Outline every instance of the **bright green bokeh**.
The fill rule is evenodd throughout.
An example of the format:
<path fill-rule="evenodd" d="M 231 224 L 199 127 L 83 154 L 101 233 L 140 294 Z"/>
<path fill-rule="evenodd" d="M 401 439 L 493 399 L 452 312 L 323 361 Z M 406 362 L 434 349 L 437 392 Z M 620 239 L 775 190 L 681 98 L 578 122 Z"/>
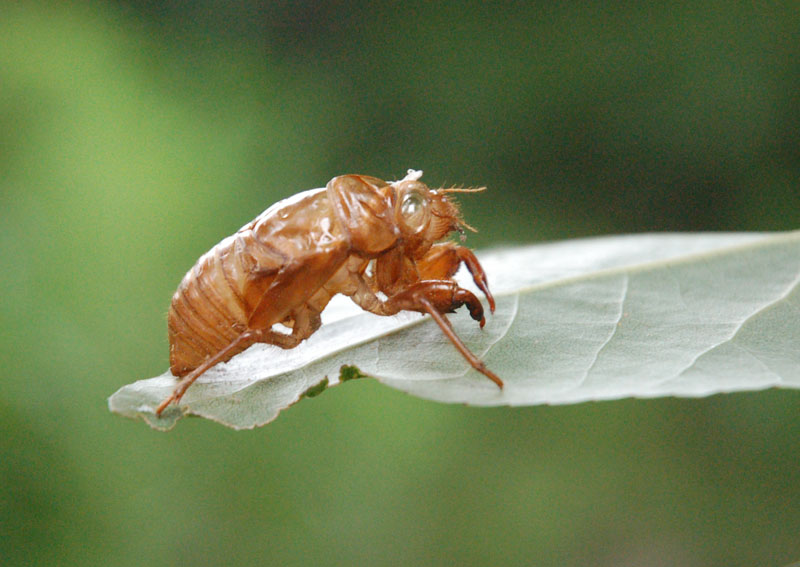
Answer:
<path fill-rule="evenodd" d="M 728 3 L 650 8 L 577 5 L 552 9 L 531 5 L 345 4 L 98 3 L 62 8 L 22 2 L 0 8 L 0 314 L 5 332 L 0 349 L 0 564 L 11 565 L 275 564 L 552 565 L 782 565 L 800 559 L 800 422 L 797 393 L 777 392 L 686 400 L 626 401 L 553 408 L 479 409 L 428 403 L 366 381 L 355 381 L 297 405 L 264 429 L 237 433 L 200 420 L 187 420 L 166 436 L 108 413 L 105 398 L 125 382 L 161 373 L 167 365 L 165 312 L 179 279 L 201 253 L 276 200 L 349 171 L 394 178 L 410 167 L 425 169 L 427 182 L 489 186 L 489 193 L 462 198 L 466 218 L 481 231 L 467 240 L 471 246 L 644 230 L 773 230 L 800 225 L 800 112 L 797 105 L 800 13 L 792 6 L 763 8 Z"/>

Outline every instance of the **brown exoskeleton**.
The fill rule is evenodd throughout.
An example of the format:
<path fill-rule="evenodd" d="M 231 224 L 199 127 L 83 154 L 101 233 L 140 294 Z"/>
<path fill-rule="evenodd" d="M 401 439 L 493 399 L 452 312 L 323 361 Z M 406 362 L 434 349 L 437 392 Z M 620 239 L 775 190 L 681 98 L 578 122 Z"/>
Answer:
<path fill-rule="evenodd" d="M 410 170 L 404 179 L 390 183 L 365 175 L 345 175 L 333 178 L 325 188 L 306 191 L 277 203 L 203 255 L 183 279 L 173 297 L 168 317 L 171 373 L 181 378 L 171 396 L 164 400 L 155 411 L 159 416 L 170 403 L 179 401 L 189 386 L 208 369 L 235 356 L 255 343 L 266 343 L 287 349 L 295 347 L 321 327 L 320 314 L 334 294 L 348 295 L 362 309 L 384 316 L 407 310 L 430 314 L 448 338 L 472 366 L 502 388 L 503 382 L 478 359 L 454 332 L 445 314 L 465 304 L 474 320 L 485 323 L 482 304 L 472 292 L 459 287 L 452 277 L 463 261 L 478 288 L 485 294 L 492 312 L 496 308 L 482 268 L 472 251 L 453 242 L 435 243 L 443 237 L 466 226 L 455 203 L 448 197 L 449 193 L 479 191 L 483 189 L 430 189 L 419 180 L 421 172 Z M 291 335 L 272 328 L 278 323 L 291 329 Z"/>

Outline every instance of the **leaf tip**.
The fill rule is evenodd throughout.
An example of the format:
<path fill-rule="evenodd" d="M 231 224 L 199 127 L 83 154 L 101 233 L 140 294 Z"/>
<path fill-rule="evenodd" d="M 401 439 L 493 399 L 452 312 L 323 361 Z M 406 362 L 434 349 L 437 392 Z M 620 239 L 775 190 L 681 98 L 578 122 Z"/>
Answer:
<path fill-rule="evenodd" d="M 155 414 L 156 402 L 146 397 L 142 399 L 131 385 L 123 387 L 108 398 L 108 408 L 111 412 L 130 419 L 140 419 L 152 428 L 161 431 L 167 431 L 173 428 L 179 419 L 186 415 L 185 407 L 171 406 L 164 411 L 160 417 Z"/>

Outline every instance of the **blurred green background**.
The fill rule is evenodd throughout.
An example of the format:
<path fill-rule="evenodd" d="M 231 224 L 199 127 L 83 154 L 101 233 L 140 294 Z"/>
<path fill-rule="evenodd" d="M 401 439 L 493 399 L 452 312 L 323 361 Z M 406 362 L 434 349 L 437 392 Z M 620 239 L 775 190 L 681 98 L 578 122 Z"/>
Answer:
<path fill-rule="evenodd" d="M 466 219 L 481 230 L 467 241 L 476 248 L 608 233 L 671 230 L 782 230 L 800 227 L 800 13 L 796 3 L 670 3 L 661 7 L 631 3 L 545 3 L 141 2 L 75 2 L 68 7 L 24 2 L 0 4 L 0 313 L 3 331 L 0 390 L 0 565 L 413 565 L 780 566 L 800 559 L 800 392 L 783 391 L 719 396 L 697 400 L 629 400 L 562 407 L 476 409 L 427 403 L 366 380 L 350 383 L 293 407 L 270 426 L 238 433 L 203 420 L 185 420 L 166 435 L 108 413 L 105 398 L 125 383 L 159 374 L 167 367 L 166 310 L 178 281 L 201 253 L 279 199 L 350 171 L 397 179 L 410 167 L 423 169 L 428 184 L 488 185 L 490 192 L 462 199 Z"/>

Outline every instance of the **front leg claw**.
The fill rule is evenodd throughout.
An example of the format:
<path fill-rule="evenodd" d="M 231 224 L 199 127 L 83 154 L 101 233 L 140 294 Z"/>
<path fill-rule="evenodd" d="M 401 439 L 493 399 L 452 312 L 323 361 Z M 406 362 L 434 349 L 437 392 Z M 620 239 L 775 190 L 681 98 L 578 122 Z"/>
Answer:
<path fill-rule="evenodd" d="M 484 310 L 482 305 L 476 296 L 469 291 L 462 288 L 457 288 L 454 294 L 453 301 L 454 309 L 462 305 L 466 305 L 473 320 L 478 321 L 481 328 L 483 328 L 485 324 Z"/>
<path fill-rule="evenodd" d="M 489 304 L 491 313 L 495 312 L 495 301 L 488 287 L 485 271 L 474 254 L 470 249 L 463 247 L 456 248 L 459 260 L 464 263 L 471 274 L 474 282 L 479 289 L 483 292 L 486 297 Z"/>
<path fill-rule="evenodd" d="M 417 264 L 422 280 L 450 280 L 458 270 L 459 266 L 463 263 L 471 274 L 474 283 L 486 297 L 491 313 L 495 312 L 495 301 L 489 289 L 485 272 L 474 253 L 469 249 L 451 242 L 434 245 Z"/>

